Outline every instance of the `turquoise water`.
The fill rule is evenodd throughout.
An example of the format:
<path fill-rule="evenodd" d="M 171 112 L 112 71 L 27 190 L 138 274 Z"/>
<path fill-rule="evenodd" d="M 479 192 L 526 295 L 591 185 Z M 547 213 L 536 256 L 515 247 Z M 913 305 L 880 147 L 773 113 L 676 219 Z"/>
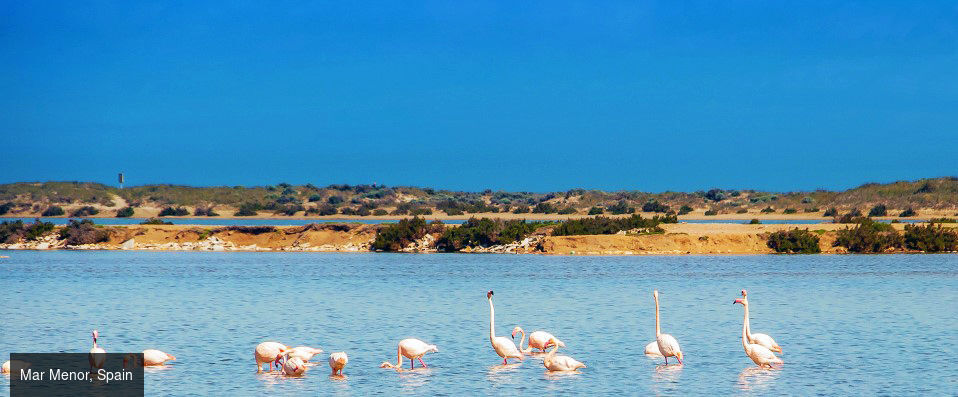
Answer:
<path fill-rule="evenodd" d="M 3 251 L 0 265 L 0 353 L 13 352 L 87 352 L 90 347 L 89 330 L 99 329 L 101 343 L 109 353 L 158 348 L 178 356 L 171 367 L 147 371 L 147 395 L 203 395 L 306 394 L 367 395 L 374 393 L 443 395 L 577 393 L 688 395 L 780 394 L 797 395 L 902 395 L 953 394 L 958 388 L 958 324 L 958 255 L 586 257 L 444 254 L 406 255 L 397 254 Z M 578 374 L 548 375 L 537 356 L 504 368 L 489 344 L 486 290 L 495 290 L 497 335 L 507 335 L 513 326 L 552 331 L 568 345 L 561 351 L 589 365 Z M 329 379 L 325 359 L 300 379 L 256 374 L 251 352 L 256 344 L 267 339 L 349 353 L 346 381 Z M 749 289 L 753 330 L 771 335 L 785 348 L 783 370 L 759 370 L 743 353 L 740 341 L 742 306 L 731 304 L 743 287 Z M 653 287 L 661 290 L 662 328 L 680 341 L 687 365 L 666 367 L 642 354 L 644 345 L 654 339 Z M 377 368 L 380 361 L 395 360 L 396 343 L 411 336 L 437 345 L 440 351 L 424 357 L 430 368 L 399 372 Z M 7 394 L 8 379 L 0 377 L 0 394 Z"/>

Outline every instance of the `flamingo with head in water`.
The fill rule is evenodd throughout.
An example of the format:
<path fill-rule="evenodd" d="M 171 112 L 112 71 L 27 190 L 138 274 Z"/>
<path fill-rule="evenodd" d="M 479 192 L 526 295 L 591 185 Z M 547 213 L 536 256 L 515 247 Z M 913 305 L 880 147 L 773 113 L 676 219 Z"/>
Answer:
<path fill-rule="evenodd" d="M 660 353 L 664 358 L 667 365 L 668 361 L 668 357 L 674 357 L 678 360 L 679 364 L 683 364 L 683 354 L 676 338 L 669 334 L 661 333 L 660 328 L 659 301 L 658 290 L 653 290 L 653 296 L 655 303 L 655 322 L 656 342 Z"/>
<path fill-rule="evenodd" d="M 503 365 L 508 364 L 508 358 L 515 358 L 522 360 L 523 356 L 513 341 L 505 337 L 496 337 L 494 329 L 495 325 L 494 314 L 494 306 L 492 301 L 493 291 L 487 291 L 487 298 L 490 309 L 490 319 L 489 338 L 493 348 L 498 355 L 503 358 Z"/>
<path fill-rule="evenodd" d="M 400 341 L 397 350 L 397 364 L 394 365 L 388 362 L 384 362 L 380 364 L 380 368 L 389 368 L 400 369 L 402 365 L 402 360 L 404 356 L 410 360 L 410 369 L 414 368 L 414 360 L 418 359 L 424 369 L 428 366 L 423 362 L 422 357 L 429 352 L 438 352 L 437 347 L 415 338 L 410 338 Z"/>
<path fill-rule="evenodd" d="M 558 343 L 554 340 L 552 344 L 553 348 L 546 356 L 543 360 L 543 365 L 550 371 L 574 371 L 580 368 L 586 368 L 586 365 L 568 356 L 557 356 L 556 353 L 559 347 Z"/>
<path fill-rule="evenodd" d="M 544 352 L 548 347 L 552 345 L 554 339 L 560 347 L 566 347 L 564 343 L 549 332 L 543 331 L 535 331 L 528 335 L 529 339 L 529 343 L 525 349 L 523 349 L 523 343 L 526 337 L 525 331 L 521 327 L 517 326 L 512 330 L 512 336 L 514 340 L 516 334 L 522 334 L 518 347 L 521 352 L 527 354 L 532 353 L 532 348 L 540 349 L 540 352 Z"/>
<path fill-rule="evenodd" d="M 262 364 L 268 363 L 271 372 L 275 363 L 278 368 L 280 359 L 290 348 L 282 343 L 274 342 L 262 342 L 254 348 L 254 357 L 256 361 L 257 369 L 257 373 L 262 372 Z"/>

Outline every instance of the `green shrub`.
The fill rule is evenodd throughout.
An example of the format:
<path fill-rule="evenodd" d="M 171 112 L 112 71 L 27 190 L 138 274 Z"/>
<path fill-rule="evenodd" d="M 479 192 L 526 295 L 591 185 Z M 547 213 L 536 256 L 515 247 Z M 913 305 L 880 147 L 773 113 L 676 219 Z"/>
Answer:
<path fill-rule="evenodd" d="M 99 213 L 99 211 L 97 208 L 90 206 L 83 206 L 73 211 L 70 216 L 73 217 L 83 217 L 95 215 Z"/>
<path fill-rule="evenodd" d="M 157 215 L 161 217 L 166 216 L 188 216 L 189 212 L 186 208 L 180 207 L 175 208 L 173 207 L 166 207 Z"/>
<path fill-rule="evenodd" d="M 944 228 L 940 225 L 930 223 L 926 225 L 905 225 L 904 240 L 905 248 L 913 250 L 917 250 L 930 253 L 935 252 L 945 252 L 958 250 L 958 232 L 951 228 Z"/>
<path fill-rule="evenodd" d="M 768 206 L 760 211 L 762 213 L 774 213 L 775 211 L 772 207 Z"/>
<path fill-rule="evenodd" d="M 50 222 L 43 222 L 36 218 L 33 224 L 26 224 L 20 220 L 12 222 L 5 221 L 0 224 L 0 243 L 16 243 L 22 240 L 32 241 L 37 239 L 55 228 L 54 224 Z"/>
<path fill-rule="evenodd" d="M 642 208 L 642 212 L 666 213 L 670 210 L 670 206 L 661 204 L 657 201 L 653 200 L 643 204 Z"/>
<path fill-rule="evenodd" d="M 826 217 L 834 217 L 838 215 L 838 211 L 837 208 L 833 207 L 831 207 L 824 212 L 823 216 Z"/>
<path fill-rule="evenodd" d="M 234 214 L 234 216 L 254 216 L 258 215 L 258 211 L 262 209 L 262 207 L 259 203 L 247 202 L 240 205 L 239 209 Z"/>
<path fill-rule="evenodd" d="M 388 215 L 388 212 L 386 210 L 382 209 L 375 209 L 372 214 L 375 216 L 383 216 Z"/>
<path fill-rule="evenodd" d="M 58 206 L 50 206 L 40 215 L 46 217 L 61 216 L 65 214 L 65 212 L 62 207 Z"/>
<path fill-rule="evenodd" d="M 798 254 L 813 254 L 821 252 L 819 244 L 820 238 L 816 235 L 811 233 L 806 229 L 796 229 L 798 228 L 786 231 L 778 231 L 770 234 L 767 242 L 767 246 L 779 253 Z"/>
<path fill-rule="evenodd" d="M 898 219 L 894 219 L 889 223 L 896 224 L 900 223 L 902 222 Z"/>
<path fill-rule="evenodd" d="M 588 212 L 588 215 L 598 215 L 603 214 L 604 211 L 603 208 L 595 206 L 594 206 L 590 208 Z"/>
<path fill-rule="evenodd" d="M 898 217 L 913 217 L 917 215 L 917 212 L 915 211 L 911 208 L 907 208 L 907 209 L 900 213 Z"/>
<path fill-rule="evenodd" d="M 59 236 L 61 240 L 65 240 L 66 245 L 77 245 L 101 243 L 109 240 L 109 232 L 96 226 L 90 219 L 84 219 L 80 221 L 70 219 L 69 224 L 59 231 Z"/>
<path fill-rule="evenodd" d="M 801 202 L 804 204 L 808 204 L 814 202 L 814 199 L 810 197 L 806 196 L 804 196 Z"/>
<path fill-rule="evenodd" d="M 147 219 L 140 223 L 142 225 L 172 225 L 173 223 L 174 222 L 165 221 L 159 218 L 154 217 L 150 217 L 152 218 Z"/>
<path fill-rule="evenodd" d="M 654 216 L 651 218 L 644 218 L 640 215 L 633 215 L 627 218 L 612 218 L 601 216 L 590 218 L 574 219 L 565 221 L 558 224 L 553 230 L 552 235 L 556 236 L 587 235 L 614 234 L 620 231 L 636 229 L 652 229 L 657 228 L 660 223 L 677 223 L 677 219 L 676 215 Z"/>
<path fill-rule="evenodd" d="M 215 212 L 213 207 L 211 206 L 209 207 L 195 207 L 193 215 L 196 216 L 210 216 L 208 217 L 218 216 L 219 214 Z"/>
<path fill-rule="evenodd" d="M 858 216 L 856 220 L 858 224 L 854 229 L 846 228 L 838 231 L 837 238 L 833 246 L 845 247 L 849 252 L 860 253 L 880 253 L 895 248 L 899 248 L 903 246 L 902 236 L 889 224 L 874 221 L 870 219 Z"/>
<path fill-rule="evenodd" d="M 437 233 L 442 232 L 444 228 L 442 222 L 436 221 L 428 225 L 425 220 L 417 216 L 417 217 L 402 219 L 399 223 L 386 225 L 380 228 L 377 232 L 376 237 L 371 246 L 372 250 L 391 251 L 398 251 L 408 246 L 412 243 L 424 237 L 429 233 Z"/>
<path fill-rule="evenodd" d="M 718 211 L 714 209 L 710 209 L 706 211 L 705 211 L 704 215 L 707 216 L 714 216 L 718 214 Z"/>
<path fill-rule="evenodd" d="M 308 201 L 311 202 L 316 202 L 322 200 L 322 196 L 318 194 L 313 194 L 309 196 Z"/>
<path fill-rule="evenodd" d="M 344 198 L 340 196 L 331 196 L 327 198 L 327 203 L 332 205 L 337 206 L 343 203 L 344 202 Z"/>
<path fill-rule="evenodd" d="M 418 207 L 420 208 L 415 208 L 409 211 L 409 214 L 414 216 L 427 215 L 432 215 L 434 211 L 430 208 L 426 207 Z"/>
<path fill-rule="evenodd" d="M 879 204 L 875 206 L 869 211 L 868 217 L 879 217 L 886 216 L 887 214 L 887 207 L 883 204 Z"/>
<path fill-rule="evenodd" d="M 783 212 L 783 214 L 794 214 L 798 212 L 797 209 L 793 208 L 786 208 Z"/>
<path fill-rule="evenodd" d="M 1 205 L 0 206 L 0 216 L 7 214 L 14 206 L 15 205 L 11 202 L 7 202 Z"/>
<path fill-rule="evenodd" d="M 526 205 L 519 205 L 514 209 L 513 209 L 512 213 L 517 214 L 521 214 L 530 212 L 530 208 Z"/>
<path fill-rule="evenodd" d="M 709 200 L 717 202 L 726 199 L 726 194 L 720 189 L 712 189 L 705 193 L 704 197 Z"/>
<path fill-rule="evenodd" d="M 736 211 L 737 214 L 743 214 L 748 213 L 748 210 L 745 208 L 741 208 Z"/>
<path fill-rule="evenodd" d="M 807 207 L 809 208 L 805 208 L 804 211 L 806 213 L 815 213 L 819 211 L 819 208 L 815 207 Z"/>
<path fill-rule="evenodd" d="M 461 209 L 455 208 L 449 208 L 444 210 L 444 211 L 447 215 L 452 216 L 464 215 L 464 213 Z"/>
<path fill-rule="evenodd" d="M 134 208 L 132 207 L 125 207 L 116 211 L 116 217 L 130 217 L 134 215 Z"/>
<path fill-rule="evenodd" d="M 577 211 L 575 208 L 570 206 L 571 207 L 566 207 L 558 211 L 558 214 L 567 215 L 571 214 L 575 214 Z"/>
<path fill-rule="evenodd" d="M 334 215 L 338 213 L 338 211 L 336 207 L 330 204 L 323 204 L 325 205 L 321 205 L 318 209 L 318 214 L 321 216 L 327 216 Z"/>
<path fill-rule="evenodd" d="M 607 208 L 611 214 L 615 215 L 631 213 L 635 213 L 635 208 L 629 206 L 625 199 L 619 201 L 615 204 Z"/>
<path fill-rule="evenodd" d="M 268 233 L 273 233 L 278 231 L 277 227 L 271 226 L 225 226 L 227 227 L 217 228 L 212 230 L 213 233 L 217 233 L 227 231 L 232 231 L 241 233 L 248 234 L 258 235 Z"/>
<path fill-rule="evenodd" d="M 541 213 L 546 214 L 555 213 L 558 211 L 556 207 L 549 203 L 543 202 L 539 202 L 532 210 L 533 213 Z"/>
<path fill-rule="evenodd" d="M 486 247 L 494 245 L 506 244 L 521 240 L 536 230 L 542 223 L 536 222 L 528 223 L 523 220 L 514 220 L 504 221 L 500 219 L 493 220 L 488 218 L 471 218 L 459 226 L 447 229 L 437 241 L 436 249 L 449 252 L 458 251 L 466 247 Z"/>
<path fill-rule="evenodd" d="M 757 224 L 761 224 L 760 220 L 755 218 L 754 218 L 750 220 L 748 224 L 753 224 L 751 225 Z"/>
<path fill-rule="evenodd" d="M 694 210 L 693 208 L 687 205 L 682 205 L 679 210 L 678 213 L 678 215 L 684 215 L 690 213 Z"/>
<path fill-rule="evenodd" d="M 929 223 L 958 223 L 955 219 L 951 218 L 939 217 L 941 218 L 935 218 L 929 219 Z"/>
<path fill-rule="evenodd" d="M 290 204 L 284 206 L 277 209 L 274 213 L 278 214 L 282 214 L 288 216 L 292 216 L 301 211 L 305 211 L 305 207 L 300 204 Z"/>

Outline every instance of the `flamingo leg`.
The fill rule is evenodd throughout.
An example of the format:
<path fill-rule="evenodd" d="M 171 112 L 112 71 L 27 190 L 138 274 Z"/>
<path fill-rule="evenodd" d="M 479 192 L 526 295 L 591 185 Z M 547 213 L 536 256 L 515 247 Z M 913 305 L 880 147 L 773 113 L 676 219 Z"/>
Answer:
<path fill-rule="evenodd" d="M 423 368 L 427 368 L 427 366 L 423 361 L 421 357 L 418 359 L 421 364 Z"/>
<path fill-rule="evenodd" d="M 411 369 L 415 368 L 414 367 L 414 364 L 415 360 L 411 359 L 410 360 Z"/>
<path fill-rule="evenodd" d="M 668 364 L 668 361 L 667 356 L 663 356 L 665 360 L 665 364 Z"/>
<path fill-rule="evenodd" d="M 508 363 L 506 358 L 504 358 L 503 361 L 503 365 L 507 365 Z"/>

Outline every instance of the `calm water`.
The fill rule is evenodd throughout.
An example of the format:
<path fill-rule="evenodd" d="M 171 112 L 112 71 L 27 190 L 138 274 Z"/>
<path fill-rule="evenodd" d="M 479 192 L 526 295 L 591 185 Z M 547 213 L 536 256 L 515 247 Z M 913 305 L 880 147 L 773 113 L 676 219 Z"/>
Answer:
<path fill-rule="evenodd" d="M 447 254 L 416 255 L 372 254 L 2 251 L 11 258 L 0 259 L 0 353 L 13 352 L 86 352 L 90 347 L 90 329 L 98 328 L 106 351 L 117 352 L 157 348 L 178 356 L 170 368 L 147 371 L 147 390 L 149 395 L 251 395 L 260 393 L 366 395 L 378 392 L 452 395 L 578 392 L 678 395 L 688 394 L 891 395 L 953 394 L 958 388 L 958 325 L 958 255 L 798 256 L 568 257 Z M 496 290 L 497 335 L 507 335 L 514 325 L 552 331 L 569 346 L 562 351 L 588 364 L 579 374 L 547 375 L 538 357 L 505 368 L 488 343 L 488 308 L 484 292 Z M 330 379 L 325 365 L 312 368 L 302 379 L 255 374 L 252 348 L 264 339 L 317 346 L 329 352 L 344 350 L 350 355 L 346 382 Z M 754 331 L 771 334 L 785 349 L 783 370 L 758 370 L 744 354 L 740 342 L 742 306 L 730 304 L 741 288 L 749 288 Z M 642 354 L 644 345 L 654 339 L 653 287 L 661 291 L 663 330 L 679 338 L 687 365 L 666 367 Z M 395 360 L 396 342 L 413 336 L 438 345 L 440 351 L 424 357 L 431 368 L 400 372 L 376 368 L 381 361 Z M 9 378 L 0 378 L 1 394 L 8 393 Z"/>

